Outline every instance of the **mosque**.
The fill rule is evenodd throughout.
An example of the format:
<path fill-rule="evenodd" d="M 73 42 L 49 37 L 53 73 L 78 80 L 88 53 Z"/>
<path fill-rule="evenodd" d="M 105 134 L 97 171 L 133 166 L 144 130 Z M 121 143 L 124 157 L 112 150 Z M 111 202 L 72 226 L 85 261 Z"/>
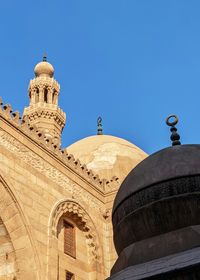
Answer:
<path fill-rule="evenodd" d="M 97 135 L 88 137 L 77 142 L 61 150 L 61 136 L 66 120 L 66 115 L 58 105 L 60 90 L 60 86 L 54 77 L 54 69 L 44 56 L 42 63 L 38 63 L 34 70 L 35 76 L 30 82 L 28 90 L 29 106 L 25 108 L 21 119 L 18 112 L 13 112 L 11 106 L 1 102 L 0 109 L 0 183 L 1 187 L 0 206 L 0 279 L 35 280 L 68 280 L 72 279 L 81 280 L 102 280 L 107 278 L 116 259 L 116 253 L 113 243 L 111 216 L 113 202 L 120 185 L 132 168 L 145 158 L 147 154 L 133 144 L 123 139 L 108 135 L 103 135 L 100 118 Z"/>
<path fill-rule="evenodd" d="M 66 119 L 66 115 L 58 105 L 60 86 L 54 77 L 54 69 L 44 56 L 43 60 L 36 65 L 34 70 L 35 76 L 30 82 L 28 90 L 29 106 L 25 108 L 22 118 L 17 111 L 13 112 L 11 106 L 0 101 L 0 186 L 1 190 L 0 201 L 0 280 L 115 280 L 164 279 L 173 280 L 200 279 L 200 163 L 200 145 L 181 145 L 175 124 L 168 121 L 172 134 L 171 138 L 173 146 L 149 156 L 137 146 L 121 138 L 103 134 L 100 117 L 98 121 L 97 135 L 85 138 L 63 149 L 61 147 L 61 138 Z"/>

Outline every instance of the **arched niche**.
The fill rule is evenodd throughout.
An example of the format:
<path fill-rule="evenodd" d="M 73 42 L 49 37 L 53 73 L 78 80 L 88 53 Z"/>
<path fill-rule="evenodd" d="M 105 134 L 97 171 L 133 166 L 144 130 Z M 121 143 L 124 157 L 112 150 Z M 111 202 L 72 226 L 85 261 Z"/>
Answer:
<path fill-rule="evenodd" d="M 88 262 L 88 266 L 84 264 L 83 265 L 87 271 L 87 274 L 85 274 L 85 280 L 100 280 L 104 279 L 103 275 L 102 258 L 101 247 L 99 243 L 99 239 L 97 231 L 93 223 L 91 218 L 85 210 L 80 204 L 75 201 L 71 200 L 65 200 L 60 202 L 53 208 L 49 223 L 49 235 L 48 258 L 48 280 L 58 279 L 61 273 L 63 278 L 63 272 L 60 267 L 63 267 L 63 256 L 60 255 L 60 248 L 63 247 L 59 245 L 59 234 L 62 234 L 62 230 L 63 220 L 67 221 L 68 223 L 72 224 L 76 227 L 79 234 L 76 247 L 80 245 L 82 249 L 86 248 L 86 252 L 83 252 Z M 66 272 L 68 267 L 70 272 L 70 258 L 66 257 Z M 84 237 L 85 247 L 80 243 L 82 238 L 80 234 Z M 80 261 L 79 263 L 77 258 L 77 271 L 84 268 L 79 267 Z M 76 277 L 76 271 L 72 271 L 75 275 L 75 279 L 83 279 L 79 276 Z M 76 262 L 76 259 L 72 260 L 73 264 Z M 61 257 L 62 257 L 62 265 L 60 262 Z M 77 248 L 78 253 L 79 248 Z"/>
<path fill-rule="evenodd" d="M 28 280 L 40 280 L 39 273 L 39 262 L 36 253 L 36 251 L 33 245 L 33 241 L 31 240 L 30 233 L 26 225 L 27 223 L 16 197 L 9 186 L 12 184 L 8 184 L 8 179 L 5 180 L 5 176 L 0 175 L 0 216 L 3 227 L 6 234 L 8 240 L 10 244 L 13 248 L 13 259 L 15 259 L 15 277 L 13 280 Z"/>

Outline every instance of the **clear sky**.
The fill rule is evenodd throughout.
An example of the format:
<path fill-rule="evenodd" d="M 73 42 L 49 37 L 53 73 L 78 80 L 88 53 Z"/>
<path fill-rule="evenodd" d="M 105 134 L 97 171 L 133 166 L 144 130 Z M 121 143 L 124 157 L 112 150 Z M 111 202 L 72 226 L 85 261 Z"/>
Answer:
<path fill-rule="evenodd" d="M 64 147 L 84 137 L 96 134 L 96 120 L 98 116 L 102 116 L 104 133 L 122 137 L 134 143 L 149 153 L 170 145 L 168 128 L 165 124 L 165 117 L 174 112 L 180 119 L 178 127 L 182 143 L 200 143 L 200 15 L 200 0 L 76 0 L 7 0 L 0 3 L 0 68 L 1 94 L 4 103 L 10 103 L 14 110 L 19 110 L 22 114 L 24 106 L 29 104 L 27 91 L 29 80 L 34 77 L 33 71 L 35 64 L 41 60 L 44 52 L 48 53 L 48 61 L 54 65 L 55 71 L 55 77 L 61 86 L 59 105 L 67 113 L 67 122 L 64 130 L 62 143 Z"/>

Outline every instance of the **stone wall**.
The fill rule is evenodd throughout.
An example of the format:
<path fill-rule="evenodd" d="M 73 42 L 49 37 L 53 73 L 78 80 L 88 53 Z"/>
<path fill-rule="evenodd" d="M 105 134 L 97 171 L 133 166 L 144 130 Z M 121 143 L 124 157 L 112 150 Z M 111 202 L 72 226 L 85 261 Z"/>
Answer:
<path fill-rule="evenodd" d="M 7 231 L 11 237 L 11 245 L 13 246 L 16 257 L 17 270 L 16 277 L 21 280 L 44 279 L 53 280 L 58 279 L 60 280 L 65 279 L 65 273 L 68 269 L 76 275 L 76 279 L 104 280 L 108 275 L 116 257 L 114 247 L 112 241 L 112 232 L 110 216 L 112 204 L 116 191 L 111 192 L 107 195 L 76 173 L 50 152 L 24 134 L 19 130 L 0 119 L 0 172 L 2 184 L 1 188 L 5 195 L 1 197 L 0 212 L 4 223 Z M 63 215 L 68 217 L 73 222 L 77 223 L 77 259 L 73 259 L 62 254 L 61 250 L 62 245 L 59 246 L 58 238 L 56 234 L 56 230 L 59 220 Z M 10 201 L 12 207 L 8 206 Z M 5 217 L 1 214 L 5 212 Z M 8 201 L 8 205 L 4 204 Z"/>
<path fill-rule="evenodd" d="M 0 217 L 0 280 L 4 280 L 5 279 L 10 280 L 14 280 L 16 276 L 16 259 L 14 249 L 8 233 L 3 222 Z"/>

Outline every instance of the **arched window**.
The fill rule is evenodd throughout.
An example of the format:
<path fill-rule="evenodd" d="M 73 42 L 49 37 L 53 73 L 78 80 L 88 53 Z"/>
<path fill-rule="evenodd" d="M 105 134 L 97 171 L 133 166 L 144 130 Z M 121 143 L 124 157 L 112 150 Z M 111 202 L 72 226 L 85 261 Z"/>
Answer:
<path fill-rule="evenodd" d="M 71 224 L 64 220 L 63 219 L 64 235 L 64 253 L 71 256 L 71 257 L 75 258 L 76 256 L 76 243 L 75 236 L 76 238 L 75 231 L 75 227 Z"/>
<path fill-rule="evenodd" d="M 48 268 L 49 266 L 49 275 L 53 276 L 48 279 L 73 280 L 79 279 L 90 280 L 103 279 L 103 268 L 100 256 L 97 256 L 97 248 L 101 248 L 97 245 L 98 237 L 92 221 L 83 208 L 77 203 L 73 201 L 62 201 L 52 213 L 52 219 L 50 222 L 52 231 L 50 231 L 49 250 L 50 254 Z M 56 264 L 57 269 L 51 265 L 52 263 Z"/>
<path fill-rule="evenodd" d="M 52 103 L 55 104 L 57 103 L 57 92 L 55 91 L 53 92 Z"/>
<path fill-rule="evenodd" d="M 35 95 L 35 103 L 38 103 L 39 101 L 39 90 L 40 89 L 36 88 Z"/>
<path fill-rule="evenodd" d="M 44 102 L 47 103 L 48 101 L 48 91 L 46 87 L 44 90 Z"/>

